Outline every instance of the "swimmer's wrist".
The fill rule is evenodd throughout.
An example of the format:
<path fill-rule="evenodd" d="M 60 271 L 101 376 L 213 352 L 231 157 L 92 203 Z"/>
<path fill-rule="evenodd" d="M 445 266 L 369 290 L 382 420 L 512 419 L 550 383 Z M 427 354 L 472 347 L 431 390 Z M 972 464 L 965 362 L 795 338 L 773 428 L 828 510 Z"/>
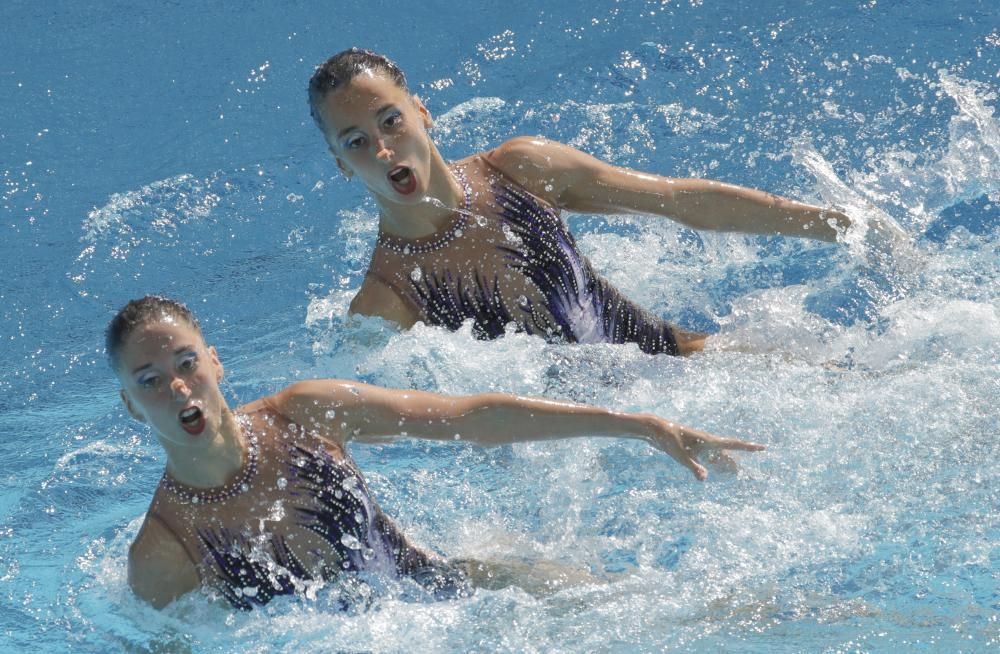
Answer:
<path fill-rule="evenodd" d="M 652 414 L 636 414 L 635 417 L 638 422 L 639 431 L 638 438 L 657 448 L 660 438 L 672 428 L 673 424 L 659 416 Z"/>

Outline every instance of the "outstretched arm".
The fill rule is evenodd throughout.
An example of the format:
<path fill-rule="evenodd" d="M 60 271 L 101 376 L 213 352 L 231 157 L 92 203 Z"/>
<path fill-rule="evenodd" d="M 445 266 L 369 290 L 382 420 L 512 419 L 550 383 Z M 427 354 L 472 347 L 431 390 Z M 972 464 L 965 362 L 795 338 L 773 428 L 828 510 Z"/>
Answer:
<path fill-rule="evenodd" d="M 709 180 L 664 177 L 613 166 L 564 144 L 539 138 L 519 137 L 506 142 L 488 155 L 491 162 L 535 194 L 571 211 L 594 213 L 634 212 L 664 216 L 696 229 L 805 237 L 833 241 L 851 224 L 850 218 L 837 210 L 818 207 L 757 190 Z"/>
<path fill-rule="evenodd" d="M 434 440 L 466 440 L 486 447 L 522 442 L 547 440 L 576 436 L 613 436 L 643 440 L 665 452 L 692 471 L 699 480 L 707 478 L 707 472 L 697 459 L 701 453 L 714 450 L 734 450 L 757 451 L 764 449 L 763 445 L 717 436 L 670 422 L 652 414 L 629 414 L 586 405 L 494 393 L 453 397 L 418 391 L 391 389 L 337 380 L 313 380 L 292 385 L 273 398 L 277 407 L 291 418 L 339 440 L 373 441 L 389 436 L 403 435 Z"/>

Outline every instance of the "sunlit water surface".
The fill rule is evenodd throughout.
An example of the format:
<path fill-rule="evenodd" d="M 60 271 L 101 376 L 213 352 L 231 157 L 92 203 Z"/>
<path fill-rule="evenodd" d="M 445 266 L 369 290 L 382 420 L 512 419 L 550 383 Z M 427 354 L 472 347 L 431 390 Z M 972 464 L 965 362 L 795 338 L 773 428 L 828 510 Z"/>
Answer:
<path fill-rule="evenodd" d="M 442 651 L 576 652 L 693 651 L 988 651 L 1000 649 L 1000 465 L 997 461 L 1000 394 L 1000 122 L 996 117 L 1000 24 L 995 2 L 590 2 L 544 2 L 507 14 L 495 5 L 369 3 L 364 12 L 322 2 L 237 10 L 181 2 L 163 7 L 4 4 L 0 110 L 4 284 L 0 289 L 4 360 L 0 388 L 0 647 L 5 651 Z M 157 614 L 126 589 L 125 556 L 162 469 L 163 456 L 143 427 L 128 420 L 103 361 L 101 331 L 117 306 L 148 291 L 175 295 L 192 305 L 227 366 L 227 394 L 244 402 L 302 377 L 335 376 L 450 393 L 502 390 L 657 413 L 701 428 L 767 442 L 768 452 L 741 457 L 739 472 L 716 470 L 704 485 L 643 444 L 596 438 L 482 450 L 467 445 L 413 442 L 351 448 L 382 505 L 417 541 L 450 556 L 553 562 L 610 579 L 535 598 L 517 587 L 447 602 L 425 602 L 388 587 L 367 608 L 338 613 L 327 598 L 284 598 L 253 614 L 235 613 L 196 594 Z M 399 60 L 436 118 L 435 138 L 452 159 L 519 134 L 545 134 L 619 164 L 676 176 L 708 176 L 845 208 L 862 220 L 889 214 L 913 237 L 916 252 L 897 263 L 874 257 L 855 239 L 841 245 L 693 232 L 653 218 L 567 216 L 584 251 L 628 295 L 685 327 L 717 333 L 720 347 L 686 359 L 642 355 L 635 347 L 558 345 L 515 333 L 492 343 L 421 326 L 401 335 L 375 320 L 345 327 L 343 315 L 371 252 L 377 213 L 359 185 L 340 179 L 308 117 L 303 90 L 313 66 L 337 49 L 357 44 L 382 50 Z"/>

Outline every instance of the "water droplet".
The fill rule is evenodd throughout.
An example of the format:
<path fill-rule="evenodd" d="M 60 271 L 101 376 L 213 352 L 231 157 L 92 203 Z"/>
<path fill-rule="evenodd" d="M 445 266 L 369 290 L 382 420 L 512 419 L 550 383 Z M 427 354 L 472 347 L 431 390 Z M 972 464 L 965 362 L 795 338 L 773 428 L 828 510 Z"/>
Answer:
<path fill-rule="evenodd" d="M 485 226 L 487 222 L 486 217 L 480 214 L 479 213 L 476 217 L 476 221 L 479 226 Z"/>
<path fill-rule="evenodd" d="M 249 597 L 255 597 L 258 592 L 258 588 L 249 586 L 241 589 L 243 595 Z"/>
<path fill-rule="evenodd" d="M 338 489 L 334 491 L 334 494 L 335 498 L 340 499 L 343 497 L 343 492 Z"/>
<path fill-rule="evenodd" d="M 525 308 L 529 307 L 529 302 L 527 296 L 521 295 L 517 297 L 517 302 L 520 307 Z"/>
<path fill-rule="evenodd" d="M 352 476 L 348 476 L 342 481 L 341 486 L 346 490 L 353 488 L 357 485 L 357 479 Z"/>
<path fill-rule="evenodd" d="M 460 440 L 461 438 L 460 434 L 459 433 L 455 433 L 453 437 L 454 440 Z"/>
<path fill-rule="evenodd" d="M 372 559 L 375 555 L 375 551 L 370 548 L 364 548 L 362 551 L 362 557 L 367 561 Z"/>
<path fill-rule="evenodd" d="M 249 487 L 247 483 L 241 483 L 240 488 L 241 492 L 245 492 L 249 490 Z"/>
<path fill-rule="evenodd" d="M 287 486 L 287 480 L 283 477 L 279 477 L 276 482 L 277 488 L 280 489 L 285 489 Z"/>
<path fill-rule="evenodd" d="M 415 268 L 411 271 L 410 276 L 411 280 L 415 282 L 420 282 L 422 278 L 422 272 L 419 268 Z"/>
<path fill-rule="evenodd" d="M 456 229 L 454 232 L 454 236 L 457 238 L 462 236 L 463 234 L 462 230 L 460 229 Z"/>
<path fill-rule="evenodd" d="M 349 391 L 354 395 L 360 395 L 360 391 L 357 387 L 351 386 L 350 388 L 349 386 Z"/>
<path fill-rule="evenodd" d="M 546 184 L 544 187 L 544 188 L 546 192 L 550 192 L 554 189 L 553 188 L 552 184 Z"/>
<path fill-rule="evenodd" d="M 403 254 L 405 255 L 409 255 L 411 250 L 410 249 L 409 245 L 403 247 Z"/>
<path fill-rule="evenodd" d="M 361 542 L 354 536 L 352 534 L 344 533 L 341 537 L 341 543 L 346 547 L 353 550 L 357 550 L 362 548 Z"/>
<path fill-rule="evenodd" d="M 335 418 L 336 416 L 336 411 L 331 409 L 331 410 L 326 411 L 325 416 L 327 420 L 331 420 Z"/>
<path fill-rule="evenodd" d="M 362 524 L 364 521 L 364 515 L 359 511 L 355 511 L 354 515 L 354 519 L 358 524 Z"/>
<path fill-rule="evenodd" d="M 198 504 L 200 500 L 200 498 L 196 495 L 191 497 L 191 502 L 194 504 Z"/>

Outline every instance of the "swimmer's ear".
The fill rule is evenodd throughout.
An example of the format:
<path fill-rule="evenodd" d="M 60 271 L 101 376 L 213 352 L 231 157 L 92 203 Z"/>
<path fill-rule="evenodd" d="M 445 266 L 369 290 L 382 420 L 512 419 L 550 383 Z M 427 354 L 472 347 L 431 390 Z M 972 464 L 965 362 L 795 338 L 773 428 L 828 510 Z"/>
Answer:
<path fill-rule="evenodd" d="M 334 154 L 337 165 L 340 170 L 349 182 L 353 175 L 353 172 L 343 160 L 339 157 Z M 333 153 L 332 147 L 330 152 Z"/>
<path fill-rule="evenodd" d="M 135 408 L 124 389 L 120 389 L 120 397 L 130 415 L 136 420 L 143 423 L 145 422 L 144 416 Z"/>
<path fill-rule="evenodd" d="M 210 346 L 208 350 L 216 375 L 216 382 L 220 384 L 224 377 L 224 367 L 219 357 L 216 349 L 214 346 Z"/>
<path fill-rule="evenodd" d="M 431 114 L 419 98 L 418 96 L 414 95 L 410 97 L 416 109 L 422 118 L 425 129 L 430 129 L 433 125 L 433 119 Z"/>

